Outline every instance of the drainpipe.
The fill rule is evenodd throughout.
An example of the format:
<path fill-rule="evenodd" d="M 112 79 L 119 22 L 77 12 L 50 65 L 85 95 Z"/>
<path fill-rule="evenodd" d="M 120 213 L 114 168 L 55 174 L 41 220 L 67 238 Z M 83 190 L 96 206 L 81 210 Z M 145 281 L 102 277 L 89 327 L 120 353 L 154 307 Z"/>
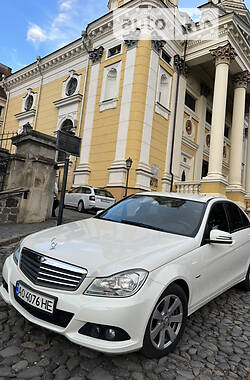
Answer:
<path fill-rule="evenodd" d="M 177 73 L 177 81 L 176 86 L 175 101 L 174 118 L 173 123 L 172 142 L 171 146 L 170 167 L 170 173 L 171 179 L 170 188 L 170 192 L 174 191 L 173 190 L 174 175 L 173 170 L 173 156 L 174 152 L 175 136 L 176 126 L 177 108 L 177 104 L 179 93 L 179 85 L 180 77 L 181 73 L 185 70 L 185 64 L 187 45 L 188 41 L 186 40 L 185 39 L 184 54 L 183 60 L 179 55 L 174 55 L 174 65 L 176 69 Z"/>
<path fill-rule="evenodd" d="M 36 130 L 36 126 L 37 122 L 38 113 L 40 101 L 41 90 L 43 83 L 43 76 L 42 71 L 40 65 L 41 58 L 42 57 L 38 56 L 36 58 L 38 70 L 40 74 L 41 77 L 39 90 L 38 94 L 37 107 L 35 117 L 33 129 Z"/>

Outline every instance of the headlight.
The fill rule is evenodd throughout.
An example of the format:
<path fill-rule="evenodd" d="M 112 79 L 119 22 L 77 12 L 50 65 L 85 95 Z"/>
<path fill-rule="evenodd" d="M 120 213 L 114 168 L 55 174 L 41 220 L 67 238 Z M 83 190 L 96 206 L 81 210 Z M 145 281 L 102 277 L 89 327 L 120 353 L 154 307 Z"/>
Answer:
<path fill-rule="evenodd" d="M 96 278 L 93 282 L 85 292 L 84 294 L 93 296 L 114 297 L 127 297 L 132 295 L 136 293 L 141 287 L 145 281 L 148 275 L 148 272 L 144 270 L 138 269 L 139 270 L 134 270 L 122 272 L 105 278 Z"/>
<path fill-rule="evenodd" d="M 13 259 L 16 264 L 18 264 L 18 262 L 21 250 L 21 241 L 16 247 L 13 253 Z"/>

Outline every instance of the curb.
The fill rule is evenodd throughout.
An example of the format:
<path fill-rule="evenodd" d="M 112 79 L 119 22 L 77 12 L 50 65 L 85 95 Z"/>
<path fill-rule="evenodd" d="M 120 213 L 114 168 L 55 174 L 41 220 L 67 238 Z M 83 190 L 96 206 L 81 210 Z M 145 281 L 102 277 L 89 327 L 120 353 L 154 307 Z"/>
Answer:
<path fill-rule="evenodd" d="M 25 235 L 20 235 L 16 236 L 6 239 L 0 240 L 0 247 L 2 247 L 10 244 L 15 243 L 27 236 L 30 234 L 23 234 Z"/>

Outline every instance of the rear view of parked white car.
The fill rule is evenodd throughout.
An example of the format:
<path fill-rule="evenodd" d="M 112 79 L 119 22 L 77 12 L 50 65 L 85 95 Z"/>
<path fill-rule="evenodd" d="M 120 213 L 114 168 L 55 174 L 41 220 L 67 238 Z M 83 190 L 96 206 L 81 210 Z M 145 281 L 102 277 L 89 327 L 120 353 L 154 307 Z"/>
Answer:
<path fill-rule="evenodd" d="M 128 197 L 92 218 L 60 226 L 36 233 L 25 238 L 6 261 L 3 268 L 3 283 L 0 288 L 1 297 L 31 322 L 63 335 L 76 344 L 107 353 L 122 353 L 139 350 L 148 357 L 159 358 L 171 352 L 178 343 L 184 331 L 188 316 L 211 300 L 238 283 L 245 290 L 250 290 L 250 229 L 248 217 L 236 204 L 225 199 L 184 194 L 145 192 Z"/>
<path fill-rule="evenodd" d="M 111 206 L 115 203 L 115 198 L 110 192 L 105 189 L 99 188 L 95 188 L 88 186 L 82 186 L 74 189 L 70 191 L 65 194 L 65 200 L 64 202 L 65 206 L 75 207 L 80 212 L 82 212 L 93 209 L 99 210 L 102 209 L 106 209 Z"/>

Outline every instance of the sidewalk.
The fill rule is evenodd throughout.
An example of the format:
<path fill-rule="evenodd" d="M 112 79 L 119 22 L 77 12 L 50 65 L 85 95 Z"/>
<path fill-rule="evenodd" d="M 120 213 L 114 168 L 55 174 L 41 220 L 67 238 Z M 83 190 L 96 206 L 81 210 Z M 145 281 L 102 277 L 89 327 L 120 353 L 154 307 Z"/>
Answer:
<path fill-rule="evenodd" d="M 52 218 L 44 222 L 39 223 L 23 224 L 0 224 L 0 247 L 9 244 L 13 243 L 30 234 L 49 228 L 53 227 L 57 225 L 57 218 Z M 63 216 L 63 224 L 79 220 L 82 220 L 93 216 L 93 214 L 82 214 L 76 211 L 69 209 L 64 209 Z"/>

